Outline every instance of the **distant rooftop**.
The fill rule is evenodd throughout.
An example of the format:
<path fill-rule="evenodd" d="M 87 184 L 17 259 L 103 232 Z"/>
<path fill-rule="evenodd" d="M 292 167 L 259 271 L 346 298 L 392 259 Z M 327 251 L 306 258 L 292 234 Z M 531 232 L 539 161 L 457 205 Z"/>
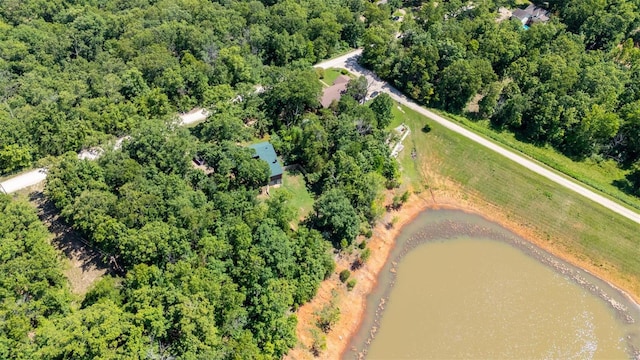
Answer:
<path fill-rule="evenodd" d="M 258 157 L 269 164 L 270 172 L 270 177 L 278 176 L 283 174 L 283 169 L 278 160 L 277 155 L 272 145 L 268 142 L 262 142 L 256 144 L 250 145 L 247 147 L 254 149 Z"/>
<path fill-rule="evenodd" d="M 538 7 L 531 3 L 527 8 L 523 9 L 517 9 L 513 10 L 512 14 L 512 18 L 516 18 L 521 21 L 523 25 L 527 25 L 532 23 L 541 22 L 545 22 L 549 21 L 549 12 L 542 8 Z"/>
<path fill-rule="evenodd" d="M 333 85 L 325 89 L 322 96 L 321 101 L 322 106 L 326 108 L 329 107 L 334 100 L 339 100 L 342 94 L 346 89 L 347 84 L 350 80 L 349 76 L 343 75 L 339 75 L 334 82 Z"/>

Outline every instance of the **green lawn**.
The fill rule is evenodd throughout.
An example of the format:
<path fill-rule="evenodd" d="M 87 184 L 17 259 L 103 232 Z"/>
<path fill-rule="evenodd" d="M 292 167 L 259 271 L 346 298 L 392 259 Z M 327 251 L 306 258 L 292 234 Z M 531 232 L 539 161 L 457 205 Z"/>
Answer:
<path fill-rule="evenodd" d="M 628 284 L 629 290 L 640 295 L 640 258 L 637 254 L 640 247 L 640 225 L 614 213 L 574 193 L 461 136 L 446 129 L 409 109 L 403 107 L 404 113 L 395 108 L 393 127 L 404 121 L 413 131 L 405 141 L 405 148 L 398 156 L 403 169 L 404 184 L 411 184 L 415 190 L 420 191 L 431 188 L 437 194 L 437 190 L 445 190 L 449 185 L 443 179 L 451 180 L 460 185 L 465 196 L 484 200 L 500 209 L 512 219 L 531 228 L 546 238 L 558 248 L 568 252 L 596 266 L 619 272 Z M 426 122 L 433 128 L 428 134 L 420 130 Z M 415 160 L 411 158 L 411 150 L 415 146 L 417 155 Z"/>
<path fill-rule="evenodd" d="M 292 196 L 290 202 L 289 200 L 290 205 L 298 211 L 298 218 L 301 219 L 305 217 L 312 210 L 314 201 L 312 194 L 307 190 L 305 181 L 303 175 L 297 172 L 286 170 L 283 176 L 283 182 L 282 186 L 271 191 L 288 191 Z"/>
<path fill-rule="evenodd" d="M 324 78 L 322 79 L 321 80 L 330 86 L 333 85 L 333 84 L 336 79 L 341 73 L 341 69 L 329 68 L 331 69 L 326 69 L 324 73 Z"/>
<path fill-rule="evenodd" d="M 599 160 L 588 159 L 581 161 L 574 161 L 550 147 L 540 147 L 517 140 L 513 134 L 508 132 L 498 132 L 490 128 L 488 121 L 474 122 L 466 118 L 431 109 L 435 112 L 449 119 L 454 120 L 464 126 L 496 142 L 518 151 L 544 164 L 601 192 L 631 208 L 640 210 L 640 199 L 627 194 L 614 185 L 614 181 L 624 180 L 627 172 L 618 168 L 613 160 Z"/>

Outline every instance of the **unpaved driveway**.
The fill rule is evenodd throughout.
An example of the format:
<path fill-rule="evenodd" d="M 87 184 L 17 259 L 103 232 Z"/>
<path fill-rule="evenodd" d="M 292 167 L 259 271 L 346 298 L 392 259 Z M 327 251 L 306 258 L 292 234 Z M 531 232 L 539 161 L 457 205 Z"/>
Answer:
<path fill-rule="evenodd" d="M 19 190 L 25 188 L 38 184 L 46 179 L 47 174 L 46 169 L 42 168 L 34 170 L 19 175 L 0 183 L 0 191 L 8 194 Z"/>
<path fill-rule="evenodd" d="M 181 120 L 181 124 L 183 125 L 187 125 L 200 121 L 204 120 L 209 116 L 209 112 L 205 109 L 200 108 L 196 108 L 190 111 L 190 112 L 178 115 Z"/>

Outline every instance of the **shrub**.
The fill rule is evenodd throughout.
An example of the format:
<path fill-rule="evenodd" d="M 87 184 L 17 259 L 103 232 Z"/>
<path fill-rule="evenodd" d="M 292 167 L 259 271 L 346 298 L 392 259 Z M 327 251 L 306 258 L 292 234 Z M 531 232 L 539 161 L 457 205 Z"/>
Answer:
<path fill-rule="evenodd" d="M 341 271 L 339 275 L 340 281 L 343 283 L 345 283 L 349 278 L 351 274 L 352 273 L 348 270 L 346 269 L 342 271 Z"/>
<path fill-rule="evenodd" d="M 369 248 L 365 248 L 362 252 L 360 256 L 360 260 L 364 263 L 370 258 L 371 254 L 371 252 Z"/>
<path fill-rule="evenodd" d="M 331 329 L 333 325 L 339 321 L 340 317 L 340 310 L 333 302 L 323 307 L 324 308 L 315 314 L 318 316 L 317 321 L 317 325 L 324 333 L 328 333 Z"/>
<path fill-rule="evenodd" d="M 312 328 L 310 331 L 313 341 L 310 350 L 316 358 L 320 355 L 322 351 L 326 350 L 326 336 L 315 328 Z"/>
<path fill-rule="evenodd" d="M 357 282 L 356 279 L 352 279 L 347 282 L 347 287 L 348 291 L 351 291 L 355 286 Z"/>

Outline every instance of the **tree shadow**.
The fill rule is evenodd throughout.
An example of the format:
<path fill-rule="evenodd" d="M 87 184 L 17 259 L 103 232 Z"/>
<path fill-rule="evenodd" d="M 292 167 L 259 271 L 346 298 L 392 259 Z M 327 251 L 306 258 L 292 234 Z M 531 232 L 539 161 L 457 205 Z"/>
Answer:
<path fill-rule="evenodd" d="M 123 275 L 122 269 L 118 266 L 113 257 L 91 246 L 88 240 L 84 239 L 80 233 L 74 229 L 60 217 L 59 211 L 47 197 L 41 192 L 34 192 L 29 195 L 29 199 L 37 208 L 39 218 L 47 228 L 54 236 L 51 242 L 54 247 L 75 263 L 79 263 L 79 266 L 83 273 L 95 270 L 105 270 L 108 274 L 117 275 Z"/>
<path fill-rule="evenodd" d="M 627 178 L 621 178 L 623 179 L 619 179 L 612 181 L 612 185 L 616 186 L 619 189 L 626 194 L 632 196 L 637 197 L 638 195 L 630 182 Z"/>

